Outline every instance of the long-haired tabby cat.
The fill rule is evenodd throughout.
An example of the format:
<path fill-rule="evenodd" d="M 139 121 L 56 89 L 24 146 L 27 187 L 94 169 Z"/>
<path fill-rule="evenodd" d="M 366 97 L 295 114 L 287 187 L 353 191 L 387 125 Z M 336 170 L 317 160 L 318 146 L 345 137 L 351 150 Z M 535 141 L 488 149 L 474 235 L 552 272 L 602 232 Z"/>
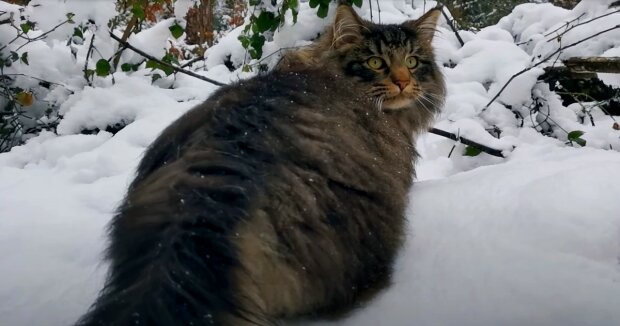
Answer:
<path fill-rule="evenodd" d="M 334 23 L 311 47 L 287 54 L 273 72 L 218 89 L 206 102 L 190 111 L 166 129 L 146 152 L 126 197 L 110 227 L 109 276 L 100 296 L 78 325 L 272 325 L 283 319 L 343 311 L 381 287 L 389 278 L 394 257 L 404 237 L 404 211 L 414 172 L 414 135 L 428 128 L 444 97 L 444 83 L 433 56 L 431 41 L 440 12 L 436 8 L 417 20 L 397 25 L 377 25 L 360 19 L 350 6 L 339 5 Z"/>

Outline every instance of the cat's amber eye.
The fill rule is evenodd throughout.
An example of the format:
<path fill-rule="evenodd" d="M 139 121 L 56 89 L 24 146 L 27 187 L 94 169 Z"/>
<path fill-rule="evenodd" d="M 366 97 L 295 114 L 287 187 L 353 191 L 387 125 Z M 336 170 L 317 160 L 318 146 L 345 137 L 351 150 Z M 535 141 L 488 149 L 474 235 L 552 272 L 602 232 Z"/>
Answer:
<path fill-rule="evenodd" d="M 413 69 L 417 67 L 419 63 L 418 59 L 414 56 L 410 56 L 406 58 L 405 63 L 408 69 Z"/>
<path fill-rule="evenodd" d="M 367 60 L 367 62 L 368 66 L 373 69 L 378 69 L 376 70 L 383 68 L 384 64 L 384 60 L 382 58 L 378 57 L 372 57 Z"/>

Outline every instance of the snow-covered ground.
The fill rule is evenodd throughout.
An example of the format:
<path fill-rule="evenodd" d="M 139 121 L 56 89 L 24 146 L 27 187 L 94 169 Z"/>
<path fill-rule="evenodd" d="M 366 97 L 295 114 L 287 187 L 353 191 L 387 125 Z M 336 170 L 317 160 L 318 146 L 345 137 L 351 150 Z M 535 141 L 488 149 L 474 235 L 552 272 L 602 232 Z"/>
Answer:
<path fill-rule="evenodd" d="M 301 323 L 305 325 L 392 326 L 427 325 L 620 325 L 620 152 L 620 133 L 612 128 L 614 121 L 595 107 L 591 111 L 596 126 L 579 123 L 580 106 L 564 107 L 548 87 L 535 81 L 542 71 L 535 69 L 514 81 L 497 103 L 482 109 L 511 75 L 529 65 L 534 56 L 551 54 L 558 46 L 557 42 L 546 42 L 544 35 L 576 17 L 586 20 L 610 11 L 607 0 L 585 0 L 572 12 L 546 4 L 521 6 L 498 24 L 476 33 L 461 32 L 466 44 L 460 47 L 451 31 L 441 26 L 436 42 L 439 61 L 445 65 L 449 94 L 446 106 L 436 126 L 506 151 L 506 160 L 482 154 L 475 157 L 462 156 L 464 146 L 459 143 L 449 158 L 454 142 L 434 135 L 426 135 L 417 142 L 423 158 L 418 165 L 418 181 L 410 194 L 409 237 L 397 263 L 393 284 L 366 307 L 335 323 Z M 87 309 L 102 284 L 106 266 L 100 262 L 105 243 L 105 227 L 122 196 L 144 149 L 166 125 L 208 96 L 217 87 L 184 75 L 162 79 L 152 84 L 149 68 L 129 74 L 118 72 L 111 78 L 96 78 L 94 87 L 85 87 L 81 74 L 88 45 L 77 46 L 75 62 L 62 39 L 68 31 L 59 30 L 57 36 L 28 45 L 30 63 L 22 72 L 68 85 L 73 94 L 57 87 L 46 99 L 60 103 L 64 117 L 57 134 L 43 133 L 0 157 L 0 326 L 68 325 Z M 97 6 L 79 6 L 80 1 L 32 0 L 42 5 L 27 10 L 45 26 L 55 26 L 54 13 L 64 18 L 63 10 L 76 12 L 76 20 L 94 18 L 104 21 L 115 14 L 108 0 L 95 2 Z M 239 31 L 233 31 L 208 53 L 204 75 L 225 82 L 249 75 L 239 70 L 231 74 L 222 62 L 229 55 L 233 63 L 243 62 L 244 52 L 236 39 Z M 325 25 L 303 2 L 298 25 L 287 25 L 265 47 L 266 55 L 282 47 L 302 44 Z M 562 56 L 587 55 L 617 55 L 620 48 L 620 31 L 616 30 L 570 49 Z M 382 23 L 399 22 L 422 14 L 422 0 L 414 11 L 405 1 L 381 1 Z M 168 20 L 129 39 L 153 52 L 165 47 Z M 562 40 L 565 45 L 619 23 L 619 13 L 571 30 Z M 532 95 L 545 99 L 552 121 L 546 121 L 541 113 L 529 117 Z M 121 121 L 132 122 L 115 135 L 105 132 L 83 136 L 82 129 L 102 128 Z M 584 130 L 585 148 L 567 146 L 564 130 Z M 115 51 L 103 27 L 97 31 L 97 45 L 106 56 Z M 542 122 L 558 139 L 544 136 L 536 130 Z M 503 132 L 497 140 L 484 130 L 497 125 Z M 524 113 L 523 125 L 505 105 Z M 607 83 L 620 87 L 618 76 L 604 76 Z M 122 60 L 136 63 L 138 58 L 128 52 Z M 0 44 L 11 35 L 0 33 Z M 359 12 L 370 19 L 368 7 Z"/>

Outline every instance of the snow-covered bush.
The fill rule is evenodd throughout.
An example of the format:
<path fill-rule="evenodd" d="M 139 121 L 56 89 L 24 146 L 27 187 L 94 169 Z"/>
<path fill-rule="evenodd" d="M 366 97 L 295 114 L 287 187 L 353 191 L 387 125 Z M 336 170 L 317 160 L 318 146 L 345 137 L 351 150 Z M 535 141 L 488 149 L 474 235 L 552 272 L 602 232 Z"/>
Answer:
<path fill-rule="evenodd" d="M 219 33 L 218 45 L 197 53 L 187 41 L 185 17 L 198 0 L 105 0 L 87 3 L 77 0 L 33 0 L 25 7 L 1 3 L 1 20 L 11 22 L 0 25 L 3 65 L 4 108 L 11 108 L 11 120 L 5 112 L 3 121 L 18 126 L 19 132 L 11 132 L 11 142 L 1 149 L 6 150 L 42 130 L 50 130 L 59 134 L 76 133 L 117 132 L 149 109 L 119 105 L 115 107 L 102 102 L 85 103 L 92 94 L 105 94 L 124 85 L 130 88 L 176 89 L 191 88 L 178 101 L 202 100 L 208 95 L 196 89 L 205 81 L 217 84 L 251 76 L 274 65 L 282 50 L 303 46 L 318 36 L 331 18 L 336 0 L 299 1 L 295 0 L 251 0 L 247 8 L 232 0 L 205 3 L 217 5 L 219 14 L 229 24 Z M 620 31 L 617 27 L 618 10 L 610 0 L 583 1 L 571 11 L 547 3 L 519 5 L 498 23 L 475 32 L 463 30 L 455 31 L 444 21 L 436 40 L 437 55 L 448 81 L 448 96 L 444 113 L 435 126 L 452 134 L 452 138 L 464 137 L 500 151 L 510 151 L 521 142 L 530 140 L 531 132 L 553 137 L 568 145 L 618 149 L 620 143 L 613 117 L 604 111 L 611 101 L 589 101 L 581 97 L 577 103 L 563 101 L 568 91 L 559 84 L 544 82 L 544 68 L 561 65 L 561 60 L 577 55 L 615 56 L 620 45 Z M 437 5 L 436 1 L 414 0 L 372 1 L 350 0 L 364 18 L 383 23 L 395 23 L 421 15 L 424 10 Z M 441 155 L 456 152 L 467 156 L 478 155 L 480 151 L 446 139 L 442 143 Z M 617 90 L 619 84 L 617 75 L 600 75 L 610 89 Z M 188 82 L 193 76 L 203 80 L 194 84 Z M 241 12 L 246 12 L 245 22 L 238 19 Z"/>

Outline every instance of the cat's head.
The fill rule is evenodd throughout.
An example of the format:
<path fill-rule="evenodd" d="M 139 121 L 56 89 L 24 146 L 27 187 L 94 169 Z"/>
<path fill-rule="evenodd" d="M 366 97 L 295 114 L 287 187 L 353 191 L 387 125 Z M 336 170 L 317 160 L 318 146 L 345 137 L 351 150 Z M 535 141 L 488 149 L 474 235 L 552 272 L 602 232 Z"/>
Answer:
<path fill-rule="evenodd" d="M 441 9 L 435 8 L 416 20 L 407 21 L 398 25 L 382 25 L 362 20 L 350 6 L 339 5 L 334 22 L 320 38 L 311 46 L 293 53 L 294 59 L 288 64 L 325 67 L 329 69 L 340 69 L 342 73 L 356 79 L 363 87 L 367 95 L 373 99 L 384 110 L 397 110 L 416 107 L 433 113 L 438 110 L 443 101 L 444 91 L 443 77 L 434 61 L 434 56 L 431 44 Z"/>

